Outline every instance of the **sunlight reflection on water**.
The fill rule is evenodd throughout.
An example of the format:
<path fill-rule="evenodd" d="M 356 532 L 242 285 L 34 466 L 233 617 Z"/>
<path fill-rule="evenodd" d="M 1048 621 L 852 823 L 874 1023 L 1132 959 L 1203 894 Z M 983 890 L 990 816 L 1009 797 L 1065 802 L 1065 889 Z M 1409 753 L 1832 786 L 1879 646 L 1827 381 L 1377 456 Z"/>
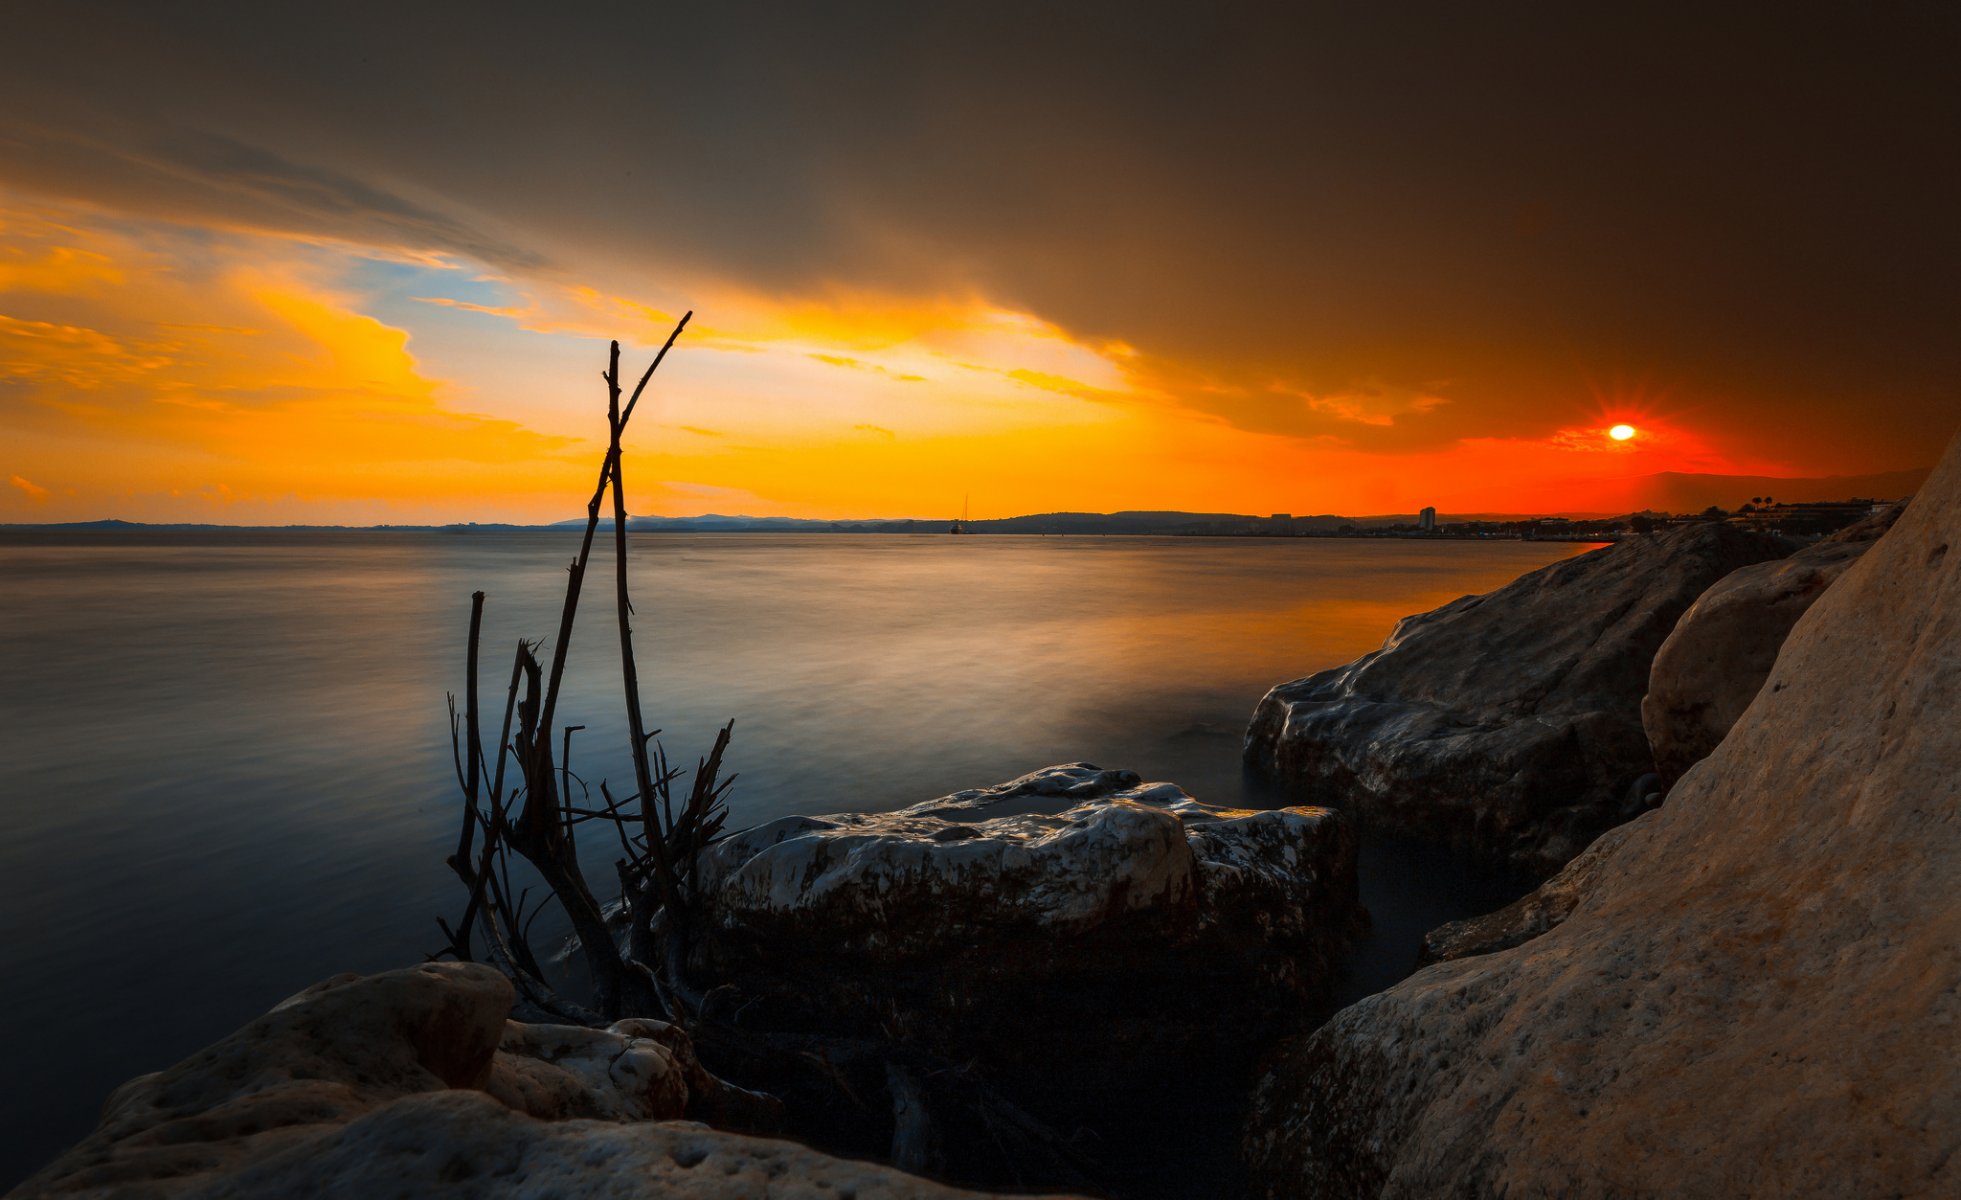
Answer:
<path fill-rule="evenodd" d="M 86 1131 L 108 1087 L 178 1058 L 326 974 L 410 963 L 439 944 L 432 918 L 457 900 L 441 861 L 455 835 L 444 691 L 459 688 L 470 591 L 487 590 L 483 676 L 487 710 L 499 704 L 514 641 L 553 632 L 574 535 L 328 533 L 0 534 L 0 662 L 6 667 L 0 880 L 7 988 L 0 990 L 0 1026 L 16 1031 L 0 1187 Z M 1397 619 L 1582 550 L 1574 545 L 1256 539 L 636 536 L 637 632 L 647 710 L 677 761 L 691 762 L 733 716 L 734 824 L 791 813 L 894 807 L 1079 758 L 1178 782 L 1207 802 L 1274 803 L 1240 776 L 1239 736 L 1266 687 L 1375 649 Z M 1364 888 L 1379 930 L 1358 971 L 1375 987 L 1405 968 L 1422 927 L 1487 905 L 1492 895 L 1400 850 L 1367 858 Z M 591 779 L 626 776 L 608 557 L 600 550 L 559 714 L 589 727 L 574 742 L 574 768 Z"/>

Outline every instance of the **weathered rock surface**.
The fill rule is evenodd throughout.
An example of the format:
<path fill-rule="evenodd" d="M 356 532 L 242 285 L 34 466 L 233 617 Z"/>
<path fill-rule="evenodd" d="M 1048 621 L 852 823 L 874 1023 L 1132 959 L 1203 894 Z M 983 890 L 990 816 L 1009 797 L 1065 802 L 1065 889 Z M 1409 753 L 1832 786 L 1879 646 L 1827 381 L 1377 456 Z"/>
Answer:
<path fill-rule="evenodd" d="M 1127 956 L 1146 944 L 1167 961 L 1192 954 L 1231 956 L 1269 973 L 1269 981 L 1314 991 L 1355 926 L 1355 840 L 1338 814 L 1317 807 L 1254 812 L 1202 805 L 1172 783 L 1142 784 L 1136 774 L 1077 763 L 884 813 L 787 818 L 728 836 L 701 858 L 704 954 L 724 971 L 807 963 L 825 977 L 817 986 L 886 992 L 905 977 L 920 976 L 935 995 L 930 1006 L 962 1010 L 993 1001 L 974 990 L 1023 984 L 1040 989 L 1061 977 L 1159 970 Z"/>
<path fill-rule="evenodd" d="M 1498 591 L 1462 599 L 1401 621 L 1381 649 L 1349 664 L 1274 688 L 1259 704 L 1248 732 L 1245 753 L 1249 765 L 1296 787 L 1303 801 L 1340 807 L 1370 826 L 1453 846 L 1478 858 L 1544 878 L 1557 870 L 1604 830 L 1639 813 L 1649 789 L 1639 781 L 1653 768 L 1639 709 L 1654 655 L 1684 611 L 1712 584 L 1735 569 L 1787 554 L 1786 543 L 1720 523 L 1704 523 L 1635 538 L 1536 570 Z"/>
<path fill-rule="evenodd" d="M 1319 808 L 1248 812 L 1207 807 L 1171 784 L 1141 784 L 1136 774 L 1078 764 L 1047 768 L 993 789 L 966 791 L 891 813 L 785 818 L 730 837 L 707 852 L 700 863 L 704 916 L 695 947 L 699 977 L 728 981 L 752 1020 L 771 1027 L 837 1028 L 860 1021 L 952 1061 L 970 1061 L 1032 1108 L 1071 1114 L 1175 1086 L 1179 1071 L 1217 1073 L 1222 1058 L 1250 1055 L 1264 1028 L 1323 999 L 1337 960 L 1362 917 L 1356 898 L 1354 839 L 1340 815 Z"/>
<path fill-rule="evenodd" d="M 98 1130 L 17 1189 L 17 1197 L 337 1196 L 784 1197 L 796 1196 L 943 1197 L 966 1195 L 886 1168 L 836 1159 L 790 1143 L 718 1132 L 680 1119 L 720 1085 L 697 1066 L 684 1033 L 659 1021 L 626 1021 L 608 1030 L 523 1025 L 505 1019 L 514 998 L 509 984 L 490 968 L 444 962 L 364 977 L 337 977 L 294 996 L 232 1035 L 163 1072 L 133 1079 L 110 1096 Z"/>
<path fill-rule="evenodd" d="M 622 1124 L 592 1120 L 541 1122 L 512 1112 L 478 1092 L 455 1091 L 407 1096 L 344 1126 L 328 1128 L 316 1141 L 255 1160 L 198 1194 L 219 1197 L 348 1197 L 363 1200 L 408 1200 L 425 1196 L 550 1197 L 560 1200 L 650 1200 L 655 1197 L 697 1200 L 937 1200 L 977 1196 L 876 1165 L 831 1157 L 791 1142 L 723 1134 L 688 1122 Z"/>
<path fill-rule="evenodd" d="M 1895 506 L 1784 559 L 1745 566 L 1717 582 L 1688 609 L 1655 656 L 1641 715 L 1662 783 L 1668 786 L 1716 747 L 1762 688 L 1781 646 L 1798 619 L 1896 520 L 1902 508 Z"/>
<path fill-rule="evenodd" d="M 1592 881 L 1564 921 L 1519 947 L 1429 966 L 1394 988 L 1353 1005 L 1288 1052 L 1260 1088 L 1246 1148 L 1267 1196 L 1949 1196 L 1961 1193 L 1961 776 L 1961 545 L 1961 442 L 1957 442 L 1896 526 L 1796 623 L 1765 688 L 1720 746 L 1681 780 L 1663 806 L 1625 830 L 1591 867 Z"/>

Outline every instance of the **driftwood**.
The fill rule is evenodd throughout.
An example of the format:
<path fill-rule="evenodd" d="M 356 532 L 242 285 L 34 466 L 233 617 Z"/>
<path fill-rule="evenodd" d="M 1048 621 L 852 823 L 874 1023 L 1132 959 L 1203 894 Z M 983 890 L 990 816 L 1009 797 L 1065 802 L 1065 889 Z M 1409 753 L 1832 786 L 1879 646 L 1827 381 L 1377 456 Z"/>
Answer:
<path fill-rule="evenodd" d="M 447 862 L 469 892 L 457 924 L 439 921 L 451 955 L 467 961 L 476 957 L 473 930 L 481 932 L 485 956 L 512 977 L 526 1000 L 548 1012 L 579 1019 L 646 1015 L 683 1020 L 650 964 L 656 913 L 665 910 L 667 941 L 685 944 L 688 877 L 696 850 L 721 831 L 729 781 L 717 778 L 731 729 L 725 728 L 698 768 L 692 789 L 677 813 L 671 791 L 680 773 L 667 768 L 665 754 L 644 727 L 631 630 L 622 442 L 629 420 L 659 364 L 687 325 L 685 314 L 622 406 L 617 342 L 612 343 L 607 372 L 609 440 L 590 501 L 578 553 L 571 565 L 548 668 L 538 660 L 539 645 L 518 643 L 493 769 L 486 772 L 478 683 L 484 593 L 472 595 L 463 713 L 459 721 L 454 695 L 450 701 L 453 753 L 464 802 L 458 846 Z M 603 503 L 612 494 L 618 623 L 636 790 L 616 800 L 602 782 L 603 810 L 579 805 L 571 794 L 570 738 L 582 725 L 555 726 L 564 672 Z M 560 907 L 578 942 L 589 980 L 590 1004 L 563 997 L 550 985 L 530 938 L 532 925 L 552 902 Z M 618 837 L 619 910 L 634 933 L 624 951 L 609 927 L 608 911 L 585 876 L 578 854 L 577 827 L 596 820 L 610 824 Z M 529 863 L 548 891 L 534 904 L 511 883 L 511 853 Z M 506 762 L 516 762 L 519 780 L 507 795 L 504 789 Z M 556 767 L 552 744 L 555 731 L 563 739 Z"/>

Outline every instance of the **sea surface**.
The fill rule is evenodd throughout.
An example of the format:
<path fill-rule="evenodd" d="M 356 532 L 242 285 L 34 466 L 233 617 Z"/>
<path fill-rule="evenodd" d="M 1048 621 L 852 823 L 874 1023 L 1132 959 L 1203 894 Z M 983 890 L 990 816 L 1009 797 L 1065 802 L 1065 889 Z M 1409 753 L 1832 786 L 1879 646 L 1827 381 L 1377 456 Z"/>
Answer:
<path fill-rule="evenodd" d="M 487 591 L 482 682 L 487 712 L 499 708 L 515 642 L 553 634 L 576 533 L 0 532 L 0 1017 L 7 1084 L 0 1092 L 0 1187 L 10 1185 L 86 1132 L 114 1084 L 173 1062 L 319 978 L 412 963 L 443 944 L 433 918 L 460 908 L 459 886 L 443 866 L 458 820 L 444 693 L 461 689 L 470 592 Z M 1286 802 L 1240 772 L 1242 729 L 1266 688 L 1374 650 L 1398 619 L 1586 549 L 1568 544 L 1197 538 L 634 535 L 635 631 L 647 712 L 675 759 L 691 762 L 733 717 L 734 825 L 795 813 L 896 807 L 1078 759 L 1178 782 L 1206 802 L 1268 806 Z M 1359 997 L 1406 974 L 1424 929 L 1511 899 L 1510 887 L 1408 846 L 1367 844 L 1362 888 L 1376 924 L 1342 988 Z M 608 550 L 601 546 L 569 662 L 561 722 L 580 723 L 571 767 L 590 781 L 628 777 Z"/>

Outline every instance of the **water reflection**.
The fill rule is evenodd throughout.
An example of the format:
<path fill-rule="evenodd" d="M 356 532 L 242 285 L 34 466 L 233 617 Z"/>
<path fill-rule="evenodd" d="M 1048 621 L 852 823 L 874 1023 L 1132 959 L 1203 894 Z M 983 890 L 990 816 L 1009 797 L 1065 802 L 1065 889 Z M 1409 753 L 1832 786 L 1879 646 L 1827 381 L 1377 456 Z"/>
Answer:
<path fill-rule="evenodd" d="M 0 990 L 0 1027 L 16 1030 L 0 1186 L 84 1132 L 109 1086 L 172 1061 L 324 974 L 410 962 L 440 944 L 431 916 L 454 907 L 453 881 L 439 865 L 455 834 L 443 692 L 459 686 L 469 592 L 486 589 L 485 689 L 501 688 L 514 642 L 552 633 L 575 537 L 555 534 L 0 534 L 0 663 L 5 663 L 0 907 L 8 987 Z M 636 537 L 637 629 L 648 713 L 678 759 L 702 752 L 722 719 L 736 717 L 734 819 L 739 825 L 793 812 L 892 807 L 1076 758 L 1178 781 L 1205 800 L 1270 803 L 1238 770 L 1239 733 L 1267 686 L 1375 648 L 1397 617 L 1493 586 L 1579 548 L 1553 545 L 1190 539 L 815 537 Z M 1474 882 L 1373 847 L 1364 886 L 1380 931 L 1349 987 L 1369 990 L 1406 968 L 1416 930 L 1485 903 Z M 574 747 L 581 773 L 627 777 L 609 591 L 597 588 L 572 653 L 561 717 L 588 726 Z"/>

